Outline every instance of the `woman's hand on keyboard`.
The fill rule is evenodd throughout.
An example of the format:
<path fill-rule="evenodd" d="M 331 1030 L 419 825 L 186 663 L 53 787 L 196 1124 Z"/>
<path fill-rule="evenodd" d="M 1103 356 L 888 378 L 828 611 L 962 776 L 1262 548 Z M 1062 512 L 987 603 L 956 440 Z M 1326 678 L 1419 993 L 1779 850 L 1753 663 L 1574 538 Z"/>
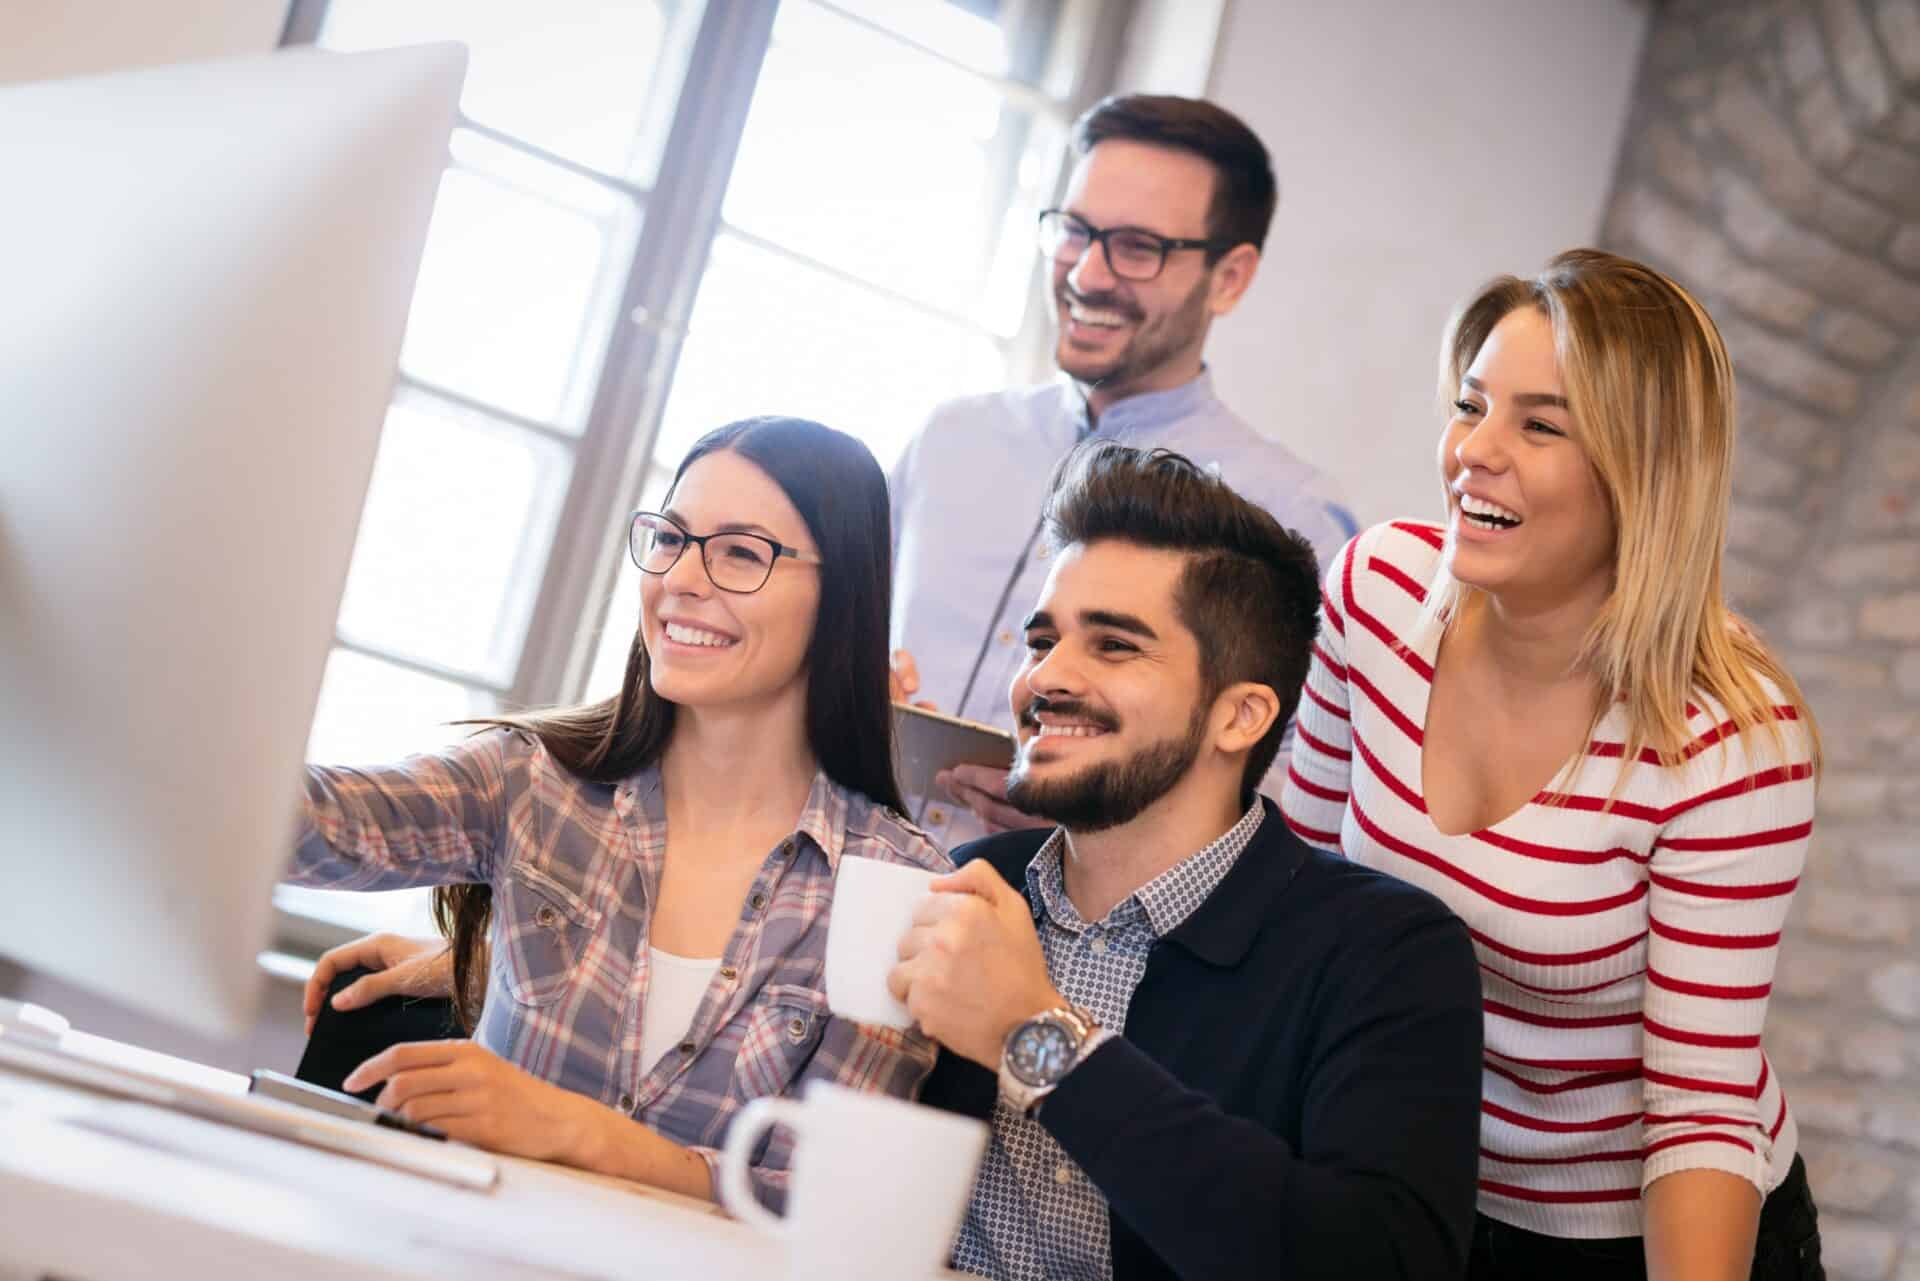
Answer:
<path fill-rule="evenodd" d="M 354 1093 L 385 1083 L 375 1103 L 420 1124 L 432 1125 L 453 1138 L 493 1151 L 535 1159 L 582 1164 L 583 1141 L 596 1125 L 622 1120 L 591 1100 L 533 1076 L 471 1040 L 402 1042 L 374 1056 L 350 1073 L 342 1087 Z"/>

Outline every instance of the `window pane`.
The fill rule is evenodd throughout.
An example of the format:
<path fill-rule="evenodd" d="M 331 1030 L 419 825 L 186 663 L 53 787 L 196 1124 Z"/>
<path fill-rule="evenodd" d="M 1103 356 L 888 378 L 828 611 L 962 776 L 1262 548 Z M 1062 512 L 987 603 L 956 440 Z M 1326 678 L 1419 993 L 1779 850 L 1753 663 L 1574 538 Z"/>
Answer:
<path fill-rule="evenodd" d="M 516 664 L 570 468 L 566 450 L 553 442 L 451 407 L 420 393 L 402 392 L 388 414 L 339 617 L 340 631 L 362 645 L 467 672 L 504 685 Z"/>
<path fill-rule="evenodd" d="M 765 412 L 809 417 L 863 438 L 886 468 L 936 404 L 953 397 L 1003 386 L 1008 373 L 1002 351 L 984 334 L 939 320 L 913 307 L 724 235 L 716 239 L 698 296 L 655 451 L 656 460 L 670 471 L 703 432 L 735 419 Z M 741 378 L 743 353 L 751 353 L 752 378 Z"/>
<path fill-rule="evenodd" d="M 626 557 L 622 564 L 595 649 L 595 657 L 585 693 L 586 701 L 595 701 L 616 695 L 624 677 L 625 665 L 639 618 L 639 572 Z"/>
<path fill-rule="evenodd" d="M 834 0 L 837 7 L 927 47 L 937 49 L 948 58 L 989 75 L 1006 76 L 1010 68 L 1008 37 L 992 15 L 997 10 L 1024 9 L 1026 5 L 1003 5 L 994 0 L 971 4 L 952 0 Z"/>
<path fill-rule="evenodd" d="M 640 574 L 623 548 L 620 557 L 618 577 L 595 644 L 593 663 L 583 697 L 587 701 L 596 701 L 616 694 L 624 675 L 626 661 L 639 618 L 639 594 Z M 641 494 L 633 506 L 641 509 L 660 510 L 665 504 L 666 494 L 672 478 L 672 468 L 656 465 L 649 468 Z"/>
<path fill-rule="evenodd" d="M 683 74 L 688 48 L 702 8 L 699 3 L 644 0 L 410 0 L 330 0 L 319 42 L 336 49 L 361 49 L 452 39 L 468 45 L 471 58 L 461 109 L 472 119 L 604 172 L 650 180 Z"/>
<path fill-rule="evenodd" d="M 730 225 L 1010 335 L 1018 328 L 1026 287 L 1036 268 L 1032 225 L 1049 192 L 1064 138 L 1062 128 L 1009 105 L 992 85 L 857 23 L 808 3 L 782 4 L 723 209 Z M 994 269 L 1012 247 L 1015 273 Z M 961 13 L 960 19 L 995 29 Z"/>
<path fill-rule="evenodd" d="M 396 762 L 411 754 L 443 747 L 473 732 L 472 728 L 451 722 L 495 713 L 497 705 L 490 693 L 420 674 L 371 657 L 336 648 L 330 653 L 307 748 L 307 759 L 316 763 L 366 765 Z M 320 891 L 280 885 L 275 891 L 275 902 L 283 910 L 324 920 L 361 932 L 389 931 L 418 935 L 433 934 L 428 893 L 425 889 L 373 893 Z"/>
<path fill-rule="evenodd" d="M 348 892 L 315 890 L 281 884 L 272 892 L 275 905 L 284 911 L 329 922 L 360 933 L 391 932 L 419 937 L 432 937 L 438 932 L 433 928 L 429 889 L 417 889 L 380 892 Z"/>
<path fill-rule="evenodd" d="M 396 762 L 410 754 L 437 749 L 467 736 L 473 729 L 453 722 L 494 713 L 497 705 L 491 693 L 419 673 L 357 652 L 336 648 L 329 655 L 307 749 L 307 760 L 324 764 L 369 765 Z"/>
<path fill-rule="evenodd" d="M 637 235 L 639 214 L 627 196 L 463 130 L 454 136 L 454 165 L 442 179 L 414 297 L 400 363 L 407 374 L 516 414 L 577 431 L 585 420 Z"/>

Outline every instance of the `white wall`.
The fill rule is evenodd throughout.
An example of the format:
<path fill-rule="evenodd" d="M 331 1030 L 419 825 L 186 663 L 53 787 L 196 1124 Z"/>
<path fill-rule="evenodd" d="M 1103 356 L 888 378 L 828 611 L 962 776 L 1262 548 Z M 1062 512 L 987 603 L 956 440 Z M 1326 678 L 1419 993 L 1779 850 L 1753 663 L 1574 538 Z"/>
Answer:
<path fill-rule="evenodd" d="M 289 0 L 0 0 L 0 84 L 197 60 L 272 49 L 277 44 L 289 7 Z"/>
<path fill-rule="evenodd" d="M 1207 92 L 1228 0 L 1135 0 L 1126 32 L 1116 83 L 1131 92 L 1205 96 Z"/>
<path fill-rule="evenodd" d="M 1272 150 L 1282 194 L 1260 277 L 1240 309 L 1215 327 L 1208 353 L 1224 398 L 1242 415 L 1339 478 L 1363 525 L 1391 517 L 1437 515 L 1435 370 L 1440 336 L 1451 307 L 1492 274 L 1533 272 L 1553 253 L 1596 237 L 1627 113 L 1648 14 L 1634 0 L 1231 0 L 1215 59 L 1211 97 L 1245 118 Z"/>

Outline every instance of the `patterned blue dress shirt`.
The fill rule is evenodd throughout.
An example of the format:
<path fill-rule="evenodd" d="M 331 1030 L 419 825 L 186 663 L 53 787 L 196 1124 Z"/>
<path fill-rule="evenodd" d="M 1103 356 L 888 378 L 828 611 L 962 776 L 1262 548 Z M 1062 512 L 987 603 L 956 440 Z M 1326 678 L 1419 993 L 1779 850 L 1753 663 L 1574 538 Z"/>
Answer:
<path fill-rule="evenodd" d="M 953 1254 L 953 1267 L 1002 1281 L 1110 1281 L 1112 1273 L 1107 1200 L 1038 1121 L 996 1101 L 991 1120 L 991 1137 Z M 1064 871 L 1065 834 L 1057 829 L 1027 866 L 1029 898 L 1052 983 L 1070 1003 L 1091 1013 L 1103 1029 L 1123 1034 L 1132 994 L 1142 980 L 1154 942 L 1174 930 L 1212 894 L 1256 834 L 1266 814 L 1259 800 L 1223 835 L 1135 891 L 1098 922 L 1086 922 L 1066 895 Z"/>

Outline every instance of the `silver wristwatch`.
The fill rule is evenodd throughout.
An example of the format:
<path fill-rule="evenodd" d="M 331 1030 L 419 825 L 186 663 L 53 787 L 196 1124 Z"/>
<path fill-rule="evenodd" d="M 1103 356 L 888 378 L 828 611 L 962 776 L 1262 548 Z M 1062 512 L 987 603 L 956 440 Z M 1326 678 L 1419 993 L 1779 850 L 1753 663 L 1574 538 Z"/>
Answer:
<path fill-rule="evenodd" d="M 999 1094 L 1013 1109 L 1029 1115 L 1075 1066 L 1113 1034 L 1101 1028 L 1088 1012 L 1067 1005 L 1040 1013 L 1017 1025 L 1004 1040 L 998 1075 Z"/>

